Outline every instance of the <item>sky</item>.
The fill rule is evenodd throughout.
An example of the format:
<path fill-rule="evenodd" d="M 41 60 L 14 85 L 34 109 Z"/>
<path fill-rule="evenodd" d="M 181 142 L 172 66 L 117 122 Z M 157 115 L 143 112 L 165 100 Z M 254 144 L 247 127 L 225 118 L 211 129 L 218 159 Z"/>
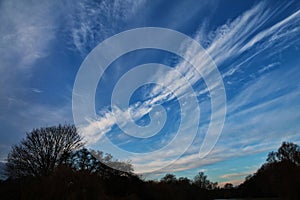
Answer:
<path fill-rule="evenodd" d="M 209 179 L 221 183 L 231 182 L 236 185 L 242 182 L 246 176 L 256 171 L 265 161 L 268 152 L 276 150 L 284 140 L 300 144 L 300 56 L 300 2 L 295 0 L 275 1 L 244 1 L 232 0 L 182 1 L 114 0 L 90 1 L 86 0 L 42 1 L 1 0 L 0 5 L 0 126 L 0 160 L 4 161 L 12 145 L 17 143 L 34 128 L 56 125 L 60 123 L 75 123 L 84 139 L 87 147 L 106 152 L 121 160 L 131 160 L 136 172 L 150 179 L 158 179 L 166 173 L 170 173 L 191 178 L 201 171 L 208 175 Z M 179 40 L 172 34 L 184 36 L 185 40 Z M 158 45 L 165 48 L 154 48 L 155 41 L 159 41 Z M 176 51 L 167 51 L 169 46 L 176 47 Z M 116 54 L 113 60 L 107 61 Z M 108 66 L 101 65 L 106 61 Z M 132 38 L 127 40 L 126 34 Z"/>

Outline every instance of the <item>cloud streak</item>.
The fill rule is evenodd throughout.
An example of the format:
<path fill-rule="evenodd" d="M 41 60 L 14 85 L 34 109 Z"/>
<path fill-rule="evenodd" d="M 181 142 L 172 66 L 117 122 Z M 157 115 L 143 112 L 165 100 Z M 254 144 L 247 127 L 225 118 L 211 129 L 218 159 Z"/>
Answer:
<path fill-rule="evenodd" d="M 132 0 L 115 0 L 93 1 L 83 0 L 75 2 L 75 5 L 73 1 L 68 1 L 70 9 L 71 14 L 68 20 L 68 27 L 70 36 L 72 41 L 72 45 L 82 56 L 86 56 L 98 43 L 107 38 L 119 32 L 127 21 L 130 21 L 131 19 L 138 10 L 142 8 L 145 2 L 144 0 L 140 0 L 136 1 Z"/>
<path fill-rule="evenodd" d="M 0 49 L 2 61 L 18 61 L 16 67 L 23 68 L 30 67 L 38 59 L 47 56 L 47 52 L 50 42 L 54 39 L 55 35 L 56 26 L 54 22 L 57 16 L 51 12 L 53 6 L 48 1 L 44 1 L 38 4 L 17 2 L 13 0 L 11 1 L 3 1 L 0 8 L 1 10 L 0 15 L 1 23 L 4 28 L 0 30 L 0 34 L 1 38 L 0 43 L 1 48 Z M 10 67 L 2 63 L 1 67 Z"/>
<path fill-rule="evenodd" d="M 37 67 L 36 62 L 48 56 L 52 47 L 51 43 L 55 38 L 58 25 L 55 23 L 59 14 L 52 12 L 56 6 L 48 1 L 39 1 L 38 3 L 30 2 L 25 2 L 13 0 L 5 0 L 0 2 L 0 22 L 1 26 L 0 31 L 0 72 L 1 76 L 0 83 L 1 87 L 0 92 L 0 107 L 1 125 L 5 130 L 1 136 L 1 145 L 3 145 L 2 141 L 10 144 L 20 137 L 20 133 L 29 129 L 23 129 L 23 122 L 31 113 L 27 117 L 21 113 L 28 108 L 32 108 L 30 101 L 33 93 L 42 93 L 39 89 L 30 87 L 28 83 L 31 79 L 34 71 Z M 33 124 L 39 120 L 32 120 L 33 122 L 27 122 L 26 126 Z M 14 140 L 7 140 L 7 135 L 11 135 Z M 7 153 L 10 148 L 6 148 L 3 152 Z M 44 110 L 41 106 L 39 111 Z M 33 110 L 28 110 L 32 113 Z"/>
<path fill-rule="evenodd" d="M 284 96 L 271 99 L 267 99 L 268 95 L 273 95 L 278 91 L 272 80 L 269 76 L 264 76 L 260 79 L 255 80 L 252 84 L 246 85 L 241 93 L 236 95 L 229 103 L 228 108 L 229 112 L 227 121 L 230 121 L 226 126 L 223 134 L 233 135 L 244 132 L 244 134 L 238 137 L 233 136 L 232 141 L 226 144 L 222 144 L 222 140 L 205 160 L 199 160 L 196 154 L 199 147 L 191 151 L 189 155 L 185 155 L 170 167 L 164 170 L 181 171 L 218 162 L 224 159 L 267 151 L 278 146 L 277 142 L 266 141 L 258 132 L 263 130 L 269 131 L 269 135 L 273 134 L 279 136 L 274 130 L 268 130 L 269 125 L 260 122 L 268 115 L 270 119 L 274 119 L 274 115 L 278 116 L 283 115 L 294 122 L 300 117 L 290 112 L 288 105 L 281 106 L 276 109 L 271 109 L 280 105 L 282 101 L 297 101 L 296 93 L 290 92 Z M 279 50 L 288 44 L 297 37 L 299 21 L 299 11 L 296 11 L 283 19 L 268 27 L 268 23 L 279 13 L 281 13 L 290 5 L 282 6 L 282 10 L 274 9 L 269 9 L 265 1 L 256 5 L 236 18 L 219 27 L 209 34 L 204 33 L 202 28 L 198 29 L 195 39 L 200 41 L 208 38 L 204 35 L 214 35 L 206 49 L 219 67 L 222 72 L 223 78 L 229 78 L 236 74 L 244 64 L 250 61 L 256 56 L 263 52 L 270 51 L 281 51 Z M 94 129 L 91 135 L 88 131 L 84 134 L 95 137 L 101 131 L 99 139 L 109 132 L 116 123 L 114 116 L 116 114 L 123 116 L 124 115 L 122 123 L 132 120 L 129 114 L 136 115 L 137 119 L 150 112 L 153 106 L 165 102 L 172 101 L 175 97 L 168 91 L 176 91 L 180 95 L 186 95 L 186 82 L 194 86 L 203 77 L 195 69 L 188 67 L 188 63 L 182 61 L 175 68 L 184 78 L 177 77 L 172 74 L 165 74 L 159 78 L 163 85 L 171 90 L 165 90 L 160 87 L 154 87 L 149 93 L 151 98 L 144 102 L 134 109 L 132 107 L 127 110 L 116 113 L 112 113 L 106 110 L 104 115 L 95 121 L 91 122 L 90 127 L 99 127 Z M 151 158 L 145 156 L 145 160 L 136 160 L 134 164 L 138 167 L 143 165 L 148 160 L 146 168 L 138 172 L 145 172 L 154 167 L 161 166 L 168 162 L 172 157 L 176 155 L 176 149 L 172 152 L 166 152 L 167 155 L 151 162 Z M 198 65 L 202 72 L 209 76 L 211 72 L 210 68 L 206 66 L 208 62 L 202 54 L 199 54 L 192 58 Z M 191 46 L 184 44 L 183 50 L 187 56 L 193 55 L 196 51 Z M 266 66 L 257 72 L 261 74 L 280 64 L 279 62 L 275 62 Z M 240 126 L 236 126 L 237 121 L 242 116 L 249 121 Z M 224 64 L 229 61 L 238 58 L 231 66 L 226 68 Z M 208 90 L 206 88 L 197 92 L 200 95 L 207 94 Z M 209 89 L 211 93 L 218 89 L 218 85 Z M 230 151 L 227 156 L 222 155 L 224 151 Z M 252 140 L 248 140 L 249 135 L 256 137 Z M 239 152 L 236 151 L 241 149 L 239 145 L 246 146 Z M 258 147 L 256 143 L 263 140 L 263 142 Z M 258 110 L 265 109 L 264 115 Z M 265 86 L 268 87 L 263 90 L 257 89 Z M 261 126 L 252 130 L 253 126 Z M 246 115 L 253 116 L 250 120 Z M 147 110 L 141 113 L 140 110 Z M 243 127 L 248 127 L 247 131 Z M 263 91 L 258 94 L 257 91 Z M 231 126 L 236 128 L 227 128 Z"/>

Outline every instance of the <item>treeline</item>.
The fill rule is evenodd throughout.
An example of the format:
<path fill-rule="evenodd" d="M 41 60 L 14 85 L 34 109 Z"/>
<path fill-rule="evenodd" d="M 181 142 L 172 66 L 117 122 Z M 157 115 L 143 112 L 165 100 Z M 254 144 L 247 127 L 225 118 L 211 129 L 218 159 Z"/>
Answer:
<path fill-rule="evenodd" d="M 289 142 L 283 142 L 282 144 L 276 152 L 270 152 L 267 157 L 266 162 L 254 174 L 248 175 L 243 183 L 235 187 L 230 183 L 226 183 L 222 188 L 216 183 L 209 181 L 205 175 L 201 172 L 191 180 L 185 177 L 181 177 L 178 179 L 172 174 L 168 174 L 160 180 L 160 183 L 168 183 L 174 187 L 183 183 L 192 187 L 196 186 L 198 188 L 205 190 L 208 198 L 216 199 L 231 198 L 274 198 L 298 200 L 300 199 L 300 149 L 299 145 Z"/>
<path fill-rule="evenodd" d="M 267 162 L 260 167 L 254 175 L 249 175 L 243 183 L 239 187 L 240 196 L 268 197 L 272 196 L 275 197 L 279 197 L 287 199 L 300 199 L 300 148 L 298 145 L 288 142 L 283 142 L 280 148 L 275 152 L 270 152 L 267 158 Z"/>
<path fill-rule="evenodd" d="M 85 148 L 81 138 L 78 133 L 75 126 L 71 125 L 61 125 L 57 126 L 35 129 L 29 133 L 27 133 L 25 138 L 18 144 L 12 147 L 11 152 L 7 155 L 6 171 L 6 175 L 10 178 L 0 183 L 0 195 L 1 199 L 150 199 L 189 199 L 196 196 L 206 199 L 210 199 L 206 190 L 199 187 L 195 184 L 191 184 L 182 180 L 177 184 L 172 184 L 167 176 L 161 182 L 145 181 L 133 173 L 133 167 L 130 162 L 121 161 L 114 159 L 112 155 L 104 153 L 100 151 L 89 150 Z M 206 178 L 206 176 L 199 176 L 199 178 Z"/>
<path fill-rule="evenodd" d="M 236 187 L 229 183 L 221 189 L 216 182 L 211 182 L 203 172 L 200 172 L 191 180 L 186 177 L 177 177 L 172 174 L 167 174 L 159 181 L 146 181 L 134 174 L 133 167 L 131 163 L 127 161 L 121 161 L 114 159 L 112 155 L 104 153 L 100 151 L 89 150 L 85 148 L 81 138 L 77 132 L 76 127 L 72 125 L 60 125 L 58 126 L 35 129 L 31 132 L 18 144 L 13 147 L 7 158 L 6 169 L 7 180 L 0 182 L 0 195 L 1 199 L 150 199 L 208 199 L 225 198 L 248 197 L 283 197 L 287 199 L 300 199 L 299 189 L 300 183 L 300 150 L 298 145 L 292 143 L 284 142 L 278 151 L 269 153 L 267 161 L 255 174 L 248 176 L 244 182 L 240 186 Z"/>
<path fill-rule="evenodd" d="M 266 162 L 253 174 L 246 177 L 244 182 L 237 187 L 229 189 L 223 189 L 223 191 L 215 191 L 216 197 L 221 198 L 260 198 L 265 197 L 269 198 L 271 197 L 283 199 L 289 199 L 296 200 L 300 199 L 300 149 L 299 145 L 289 142 L 283 142 L 279 149 L 275 152 L 270 152 L 267 157 Z"/>

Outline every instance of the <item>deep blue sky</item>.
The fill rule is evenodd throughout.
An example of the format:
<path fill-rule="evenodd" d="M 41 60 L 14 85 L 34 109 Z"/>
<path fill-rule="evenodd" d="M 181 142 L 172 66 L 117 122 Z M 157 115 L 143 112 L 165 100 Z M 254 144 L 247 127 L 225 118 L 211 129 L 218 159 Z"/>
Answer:
<path fill-rule="evenodd" d="M 227 0 L 188 1 L 128 0 L 112 1 L 108 0 L 98 1 L 32 1 L 2 0 L 0 4 L 0 127 L 0 160 L 4 161 L 11 145 L 20 141 L 27 132 L 37 127 L 55 125 L 59 123 L 73 123 L 72 106 L 72 91 L 77 72 L 86 56 L 102 41 L 120 32 L 134 28 L 145 27 L 160 27 L 172 29 L 185 34 L 200 43 L 214 61 L 223 79 L 226 96 L 227 112 L 225 122 L 220 138 L 208 156 L 199 160 L 198 153 L 209 124 L 211 112 L 211 95 L 200 76 L 193 76 L 192 87 L 195 92 L 201 110 L 199 130 L 194 142 L 183 156 L 170 166 L 150 174 L 149 178 L 157 178 L 167 172 L 172 172 L 179 176 L 193 177 L 198 171 L 205 171 L 209 178 L 220 183 L 229 181 L 235 184 L 239 183 L 249 174 L 255 171 L 264 161 L 268 152 L 277 149 L 283 140 L 300 144 L 300 69 L 300 2 L 295 0 L 277 1 L 249 1 Z M 160 63 L 181 70 L 189 69 L 190 65 L 184 65 L 182 58 L 169 52 L 152 49 L 145 49 L 131 52 L 122 56 L 113 62 L 100 80 L 95 97 L 96 120 L 90 120 L 90 126 L 84 128 L 82 134 L 88 138 L 87 145 L 92 148 L 106 150 L 101 145 L 101 141 L 106 138 L 119 147 L 130 152 L 145 153 L 154 151 L 162 147 L 172 140 L 183 117 L 188 117 L 192 127 L 195 116 L 179 113 L 180 109 L 178 99 L 167 98 L 149 105 L 149 110 L 131 109 L 131 115 L 136 115 L 135 122 L 141 126 L 149 125 L 150 121 L 149 112 L 154 105 L 160 104 L 166 108 L 167 119 L 162 129 L 153 137 L 140 139 L 124 134 L 116 124 L 114 114 L 122 116 L 122 124 L 129 123 L 128 113 L 122 110 L 112 114 L 111 95 L 115 85 L 121 77 L 136 66 L 148 63 Z M 173 151 L 139 160 L 112 153 L 116 158 L 133 160 L 133 164 L 140 165 L 139 172 L 151 171 L 152 167 L 163 166 L 177 154 L 177 148 Z M 158 89 L 156 84 L 148 84 L 136 90 L 130 100 L 130 105 L 134 106 L 138 102 L 147 102 L 155 97 L 150 95 Z M 178 89 L 176 84 L 181 84 L 181 80 L 153 69 L 152 73 L 138 75 L 140 79 L 159 75 L 158 79 L 164 81 L 167 87 Z M 185 124 L 186 138 L 190 136 L 189 124 Z M 165 87 L 158 92 L 173 93 Z M 186 90 L 181 90 L 182 95 L 188 94 Z M 187 47 L 185 53 L 193 51 Z M 194 75 L 192 71 L 183 75 Z"/>

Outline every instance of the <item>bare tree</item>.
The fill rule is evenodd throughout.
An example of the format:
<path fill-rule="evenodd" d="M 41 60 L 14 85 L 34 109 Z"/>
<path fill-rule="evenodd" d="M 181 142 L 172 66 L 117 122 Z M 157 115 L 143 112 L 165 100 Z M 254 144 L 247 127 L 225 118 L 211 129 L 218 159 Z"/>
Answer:
<path fill-rule="evenodd" d="M 210 182 L 207 178 L 207 177 L 203 172 L 199 172 L 194 178 L 194 184 L 198 186 L 203 189 L 207 189 Z"/>
<path fill-rule="evenodd" d="M 82 145 L 82 139 L 79 135 L 75 126 L 73 125 L 59 125 L 57 126 L 35 129 L 31 132 L 26 134 L 26 138 L 21 141 L 20 144 L 13 146 L 11 151 L 8 155 L 7 162 L 7 175 L 11 177 L 36 176 L 49 175 L 57 166 L 61 164 L 66 160 L 73 150 L 79 149 Z"/>
<path fill-rule="evenodd" d="M 193 184 L 203 189 L 216 189 L 218 187 L 218 183 L 216 182 L 211 182 L 204 173 L 205 172 L 199 172 L 194 178 Z"/>
<path fill-rule="evenodd" d="M 100 175 L 104 176 L 109 175 L 128 175 L 132 174 L 134 170 L 130 160 L 128 161 L 121 161 L 117 159 L 114 159 L 112 155 L 108 153 L 105 154 L 101 151 L 90 150 L 91 154 L 100 162 L 99 165 L 100 166 L 99 171 Z"/>

